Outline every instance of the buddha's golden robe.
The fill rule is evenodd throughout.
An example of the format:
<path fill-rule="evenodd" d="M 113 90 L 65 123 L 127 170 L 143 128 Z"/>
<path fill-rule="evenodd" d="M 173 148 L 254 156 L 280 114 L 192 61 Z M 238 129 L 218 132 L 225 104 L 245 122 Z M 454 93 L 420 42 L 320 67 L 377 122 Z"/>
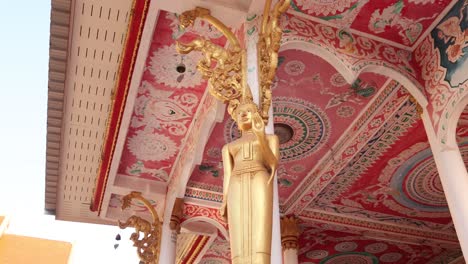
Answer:
<path fill-rule="evenodd" d="M 241 138 L 227 145 L 233 164 L 232 172 L 229 181 L 227 200 L 227 213 L 229 228 L 232 259 L 232 263 L 237 264 L 257 263 L 265 264 L 270 263 L 271 253 L 273 184 L 268 182 L 271 174 L 266 168 L 263 158 L 260 143 L 256 140 L 252 138 L 245 139 Z"/>

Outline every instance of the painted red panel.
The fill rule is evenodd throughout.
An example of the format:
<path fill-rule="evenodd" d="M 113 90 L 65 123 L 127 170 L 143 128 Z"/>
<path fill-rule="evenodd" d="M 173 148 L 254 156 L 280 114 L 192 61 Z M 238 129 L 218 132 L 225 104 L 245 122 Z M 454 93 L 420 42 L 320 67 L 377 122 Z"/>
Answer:
<path fill-rule="evenodd" d="M 196 70 L 196 65 L 202 55 L 196 52 L 186 55 L 181 55 L 176 52 L 175 45 L 176 40 L 188 41 L 194 38 L 197 33 L 213 37 L 216 44 L 224 45 L 225 39 L 205 23 L 199 23 L 185 32 L 178 27 L 177 15 L 161 11 L 147 58 L 146 65 L 136 99 L 131 121 L 120 163 L 118 173 L 126 176 L 139 177 L 159 181 L 167 181 L 181 146 L 206 88 L 206 82 Z"/>
<path fill-rule="evenodd" d="M 299 252 L 299 263 L 319 263 L 323 264 L 342 263 L 411 263 L 416 264 L 439 263 L 447 263 L 461 255 L 460 249 L 454 248 L 441 248 L 434 244 L 428 244 L 424 242 L 406 243 L 395 242 L 390 239 L 380 238 L 374 238 L 372 233 L 363 231 L 357 232 L 344 227 L 336 226 L 331 226 L 327 224 L 309 223 L 303 223 L 301 233 L 299 240 L 300 247 Z"/>
<path fill-rule="evenodd" d="M 377 1 L 363 0 L 333 0 L 335 1 L 321 0 L 308 1 L 304 0 L 295 0 L 293 3 L 293 10 L 312 16 L 316 17 L 334 25 L 338 28 L 350 28 L 358 31 L 362 34 L 368 34 L 382 39 L 386 42 L 391 42 L 401 44 L 408 47 L 412 47 L 451 2 L 451 0 L 381 0 Z"/>
<path fill-rule="evenodd" d="M 273 90 L 274 97 L 273 104 L 275 115 L 276 133 L 292 133 L 290 140 L 281 144 L 281 163 L 278 170 L 280 199 L 285 201 L 308 173 L 333 146 L 368 103 L 382 87 L 387 79 L 383 76 L 371 73 L 364 73 L 359 76 L 360 82 L 352 88 L 332 66 L 322 59 L 312 54 L 295 50 L 288 50 L 280 53 L 280 59 L 281 63 L 278 69 L 276 81 Z M 222 187 L 222 179 L 221 146 L 240 135 L 231 118 L 226 114 L 224 123 L 217 124 L 205 149 L 202 164 L 194 169 L 189 186 L 220 192 Z M 331 120 L 336 120 L 332 125 Z"/>

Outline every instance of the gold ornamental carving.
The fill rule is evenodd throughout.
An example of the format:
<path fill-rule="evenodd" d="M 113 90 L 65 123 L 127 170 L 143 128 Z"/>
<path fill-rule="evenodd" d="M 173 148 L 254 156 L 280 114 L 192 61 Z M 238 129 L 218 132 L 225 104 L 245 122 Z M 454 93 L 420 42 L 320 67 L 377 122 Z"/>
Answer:
<path fill-rule="evenodd" d="M 300 234 L 297 221 L 298 219 L 294 216 L 285 216 L 281 218 L 281 238 L 282 246 L 283 250 L 292 249 L 297 249 L 298 247 L 298 242 L 299 234 Z"/>
<path fill-rule="evenodd" d="M 193 51 L 200 51 L 204 57 L 197 63 L 197 68 L 208 81 L 210 94 L 228 105 L 227 110 L 238 126 L 242 133 L 240 138 L 224 146 L 222 152 L 224 172 L 223 191 L 223 201 L 220 210 L 221 215 L 226 218 L 229 226 L 231 253 L 232 263 L 257 263 L 268 264 L 271 260 L 272 217 L 273 205 L 273 181 L 278 164 L 279 156 L 279 142 L 277 136 L 265 134 L 265 125 L 268 121 L 268 111 L 271 105 L 271 91 L 270 87 L 276 71 L 281 35 L 281 30 L 278 24 L 279 16 L 289 7 L 289 1 L 281 1 L 277 3 L 270 14 L 271 0 L 266 0 L 264 15 L 258 48 L 259 59 L 257 63 L 260 82 L 260 110 L 253 101 L 250 89 L 247 84 L 247 61 L 246 50 L 242 49 L 236 37 L 222 22 L 210 15 L 209 10 L 197 7 L 193 10 L 184 12 L 179 18 L 181 27 L 189 27 L 198 18 L 202 19 L 214 26 L 227 38 L 229 43 L 226 48 L 220 46 L 203 37 L 198 37 L 188 43 L 177 42 L 177 52 L 187 54 Z"/>
<path fill-rule="evenodd" d="M 153 219 L 152 223 L 140 217 L 134 215 L 129 217 L 126 222 L 118 222 L 119 227 L 122 229 L 129 227 L 133 227 L 136 231 L 131 234 L 130 239 L 134 242 L 134 246 L 137 247 L 137 252 L 140 260 L 146 264 L 153 264 L 158 263 L 161 239 L 161 224 L 157 213 L 149 201 L 142 196 L 140 192 L 131 192 L 131 193 L 123 197 L 121 209 L 124 210 L 130 207 L 133 199 L 139 200 L 141 202 L 147 207 L 151 214 Z"/>
<path fill-rule="evenodd" d="M 228 103 L 228 109 L 235 109 L 239 104 L 239 99 L 242 93 L 242 87 L 246 85 L 245 62 L 246 58 L 245 50 L 241 50 L 238 40 L 235 36 L 222 22 L 210 15 L 210 10 L 198 7 L 185 12 L 179 16 L 180 26 L 183 28 L 193 25 L 196 18 L 203 19 L 218 29 L 229 41 L 229 46 L 224 48 L 203 37 L 199 37 L 187 43 L 176 42 L 176 48 L 179 53 L 183 54 L 187 54 L 193 51 L 198 51 L 203 53 L 203 59 L 198 62 L 197 68 L 204 78 L 208 80 L 209 90 L 213 96 L 224 103 Z M 212 65 L 216 62 L 215 66 Z"/>
<path fill-rule="evenodd" d="M 278 51 L 279 51 L 282 34 L 282 30 L 279 24 L 280 16 L 290 7 L 290 0 L 284 0 L 278 2 L 274 7 L 272 12 L 270 14 L 270 7 L 271 1 L 266 1 L 266 5 L 264 11 L 262 23 L 259 35 L 259 40 L 257 44 L 257 50 L 261 98 L 261 109 L 260 113 L 266 124 L 268 121 L 269 112 L 272 97 L 271 86 L 275 76 L 278 63 Z"/>

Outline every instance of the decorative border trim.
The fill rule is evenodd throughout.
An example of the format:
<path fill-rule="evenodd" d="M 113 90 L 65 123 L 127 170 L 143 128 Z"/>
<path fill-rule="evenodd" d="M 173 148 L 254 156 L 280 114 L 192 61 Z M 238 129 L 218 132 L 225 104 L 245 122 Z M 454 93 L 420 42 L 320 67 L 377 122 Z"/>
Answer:
<path fill-rule="evenodd" d="M 386 224 L 376 221 L 372 221 L 368 219 L 344 216 L 323 211 L 317 210 L 305 210 L 300 215 L 301 218 L 320 222 L 333 224 L 352 227 L 357 229 L 372 230 L 384 233 L 402 235 L 417 238 L 422 238 L 430 240 L 437 241 L 448 244 L 459 244 L 456 234 L 444 231 L 438 231 L 424 230 L 406 227 L 406 226 Z"/>
<path fill-rule="evenodd" d="M 198 256 L 206 245 L 210 237 L 209 236 L 201 235 L 199 235 L 191 245 L 190 250 L 187 254 L 185 258 L 183 259 L 182 263 L 194 263 L 194 261 Z"/>
<path fill-rule="evenodd" d="M 132 7 L 132 11 L 130 23 L 128 27 L 125 47 L 119 69 L 118 79 L 116 83 L 112 100 L 112 109 L 108 117 L 106 137 L 101 156 L 101 162 L 99 168 L 98 176 L 96 180 L 96 187 L 93 200 L 90 207 L 91 211 L 96 211 L 100 214 L 110 169 L 123 113 L 124 112 L 127 96 L 139 46 L 143 29 L 147 14 L 150 0 L 134 0 Z"/>

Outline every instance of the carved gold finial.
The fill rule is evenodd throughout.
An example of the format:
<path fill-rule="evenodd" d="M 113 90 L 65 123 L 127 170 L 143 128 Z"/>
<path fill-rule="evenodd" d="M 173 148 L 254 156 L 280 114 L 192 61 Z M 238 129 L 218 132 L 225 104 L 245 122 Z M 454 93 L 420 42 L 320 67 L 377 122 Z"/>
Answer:
<path fill-rule="evenodd" d="M 180 226 L 181 220 L 183 216 L 184 204 L 184 199 L 182 198 L 176 198 L 175 202 L 171 216 L 170 226 L 171 230 L 175 230 L 179 235 L 181 227 Z"/>
<path fill-rule="evenodd" d="M 135 228 L 135 232 L 131 234 L 130 239 L 134 242 L 134 246 L 137 247 L 137 252 L 140 260 L 146 264 L 154 263 L 158 263 L 161 238 L 161 224 L 157 213 L 149 201 L 142 197 L 140 192 L 131 192 L 131 193 L 123 197 L 121 209 L 124 210 L 131 206 L 132 198 L 141 201 L 148 209 L 151 213 L 153 219 L 153 223 L 134 215 L 128 218 L 126 222 L 123 223 L 119 221 L 118 224 L 121 229 L 124 229 L 130 226 Z M 140 240 L 140 234 L 143 233 L 143 236 Z"/>
<path fill-rule="evenodd" d="M 283 250 L 290 249 L 296 249 L 298 248 L 298 244 L 299 230 L 297 222 L 298 219 L 294 216 L 285 216 L 281 218 L 281 239 Z"/>

